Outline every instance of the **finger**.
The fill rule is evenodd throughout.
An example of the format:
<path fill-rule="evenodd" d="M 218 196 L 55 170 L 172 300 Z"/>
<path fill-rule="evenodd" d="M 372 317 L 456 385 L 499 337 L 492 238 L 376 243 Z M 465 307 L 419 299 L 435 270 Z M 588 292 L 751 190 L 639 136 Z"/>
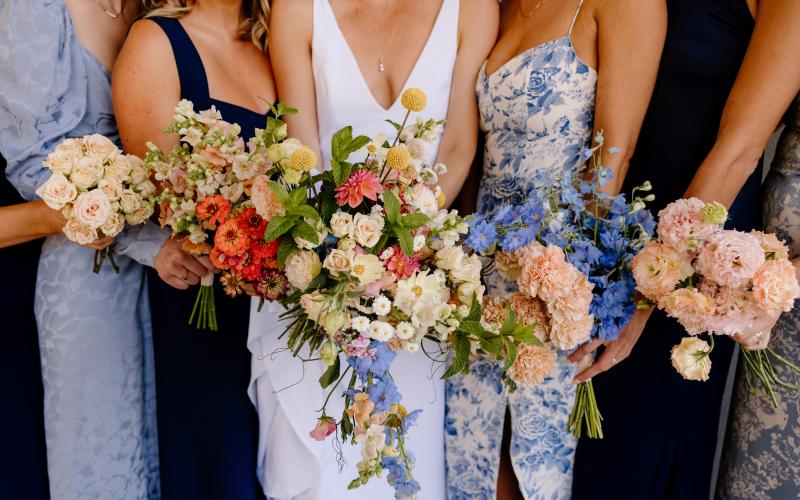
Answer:
<path fill-rule="evenodd" d="M 595 376 L 608 370 L 615 364 L 612 360 L 614 357 L 611 350 L 606 350 L 597 360 L 596 362 L 577 375 L 573 380 L 573 383 L 578 383 L 588 381 Z"/>
<path fill-rule="evenodd" d="M 192 286 L 197 285 L 200 281 L 200 277 L 193 273 L 187 270 L 185 270 L 185 276 L 183 277 L 183 281 L 189 285 Z"/>
<path fill-rule="evenodd" d="M 209 272 L 214 273 L 220 271 L 212 263 L 210 259 L 207 255 L 203 255 L 196 258 L 208 271 L 204 274 L 208 274 Z"/>
<path fill-rule="evenodd" d="M 208 274 L 209 270 L 195 257 L 185 253 L 186 252 L 181 252 L 178 262 L 190 272 L 198 276 L 203 276 Z"/>
<path fill-rule="evenodd" d="M 599 339 L 593 339 L 593 340 L 583 345 L 574 351 L 566 360 L 572 363 L 577 363 L 589 354 L 595 351 L 602 345 L 603 345 L 603 341 Z"/>
<path fill-rule="evenodd" d="M 175 288 L 181 290 L 186 290 L 189 286 L 185 281 L 174 275 L 171 274 L 166 276 L 160 276 L 163 281 L 169 285 Z"/>

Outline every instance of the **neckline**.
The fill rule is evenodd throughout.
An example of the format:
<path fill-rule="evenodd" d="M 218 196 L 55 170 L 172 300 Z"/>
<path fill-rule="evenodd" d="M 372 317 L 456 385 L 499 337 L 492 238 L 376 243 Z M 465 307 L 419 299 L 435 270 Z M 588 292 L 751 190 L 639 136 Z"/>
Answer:
<path fill-rule="evenodd" d="M 442 0 L 441 4 L 432 28 L 415 62 L 401 87 L 400 92 L 393 100 L 388 108 L 384 108 L 384 106 L 378 102 L 368 85 L 359 65 L 358 61 L 343 32 L 336 16 L 328 0 L 321 0 L 325 5 L 334 22 L 335 28 L 344 44 L 349 57 L 354 66 L 360 82 L 373 104 L 383 112 L 388 112 L 395 108 L 399 103 L 404 90 L 412 79 L 420 65 L 420 63 L 427 53 L 437 30 L 439 26 L 445 10 L 445 5 L 449 0 Z"/>
<path fill-rule="evenodd" d="M 206 83 L 206 92 L 208 95 L 208 100 L 214 103 L 229 106 L 245 112 L 247 112 L 259 117 L 266 117 L 269 113 L 269 108 L 265 113 L 234 103 L 218 99 L 211 96 L 209 82 L 204 63 L 198 49 L 197 48 L 189 33 L 178 19 L 172 18 L 186 37 L 195 53 L 200 66 L 199 69 Z"/>
<path fill-rule="evenodd" d="M 488 57 L 484 62 L 481 69 L 481 74 L 484 78 L 489 79 L 497 74 L 513 62 L 526 55 L 537 51 L 543 48 L 555 45 L 566 40 L 569 47 L 573 53 L 577 61 L 586 66 L 591 72 L 596 74 L 597 70 L 583 61 L 581 57 L 576 52 L 572 43 L 571 35 L 568 34 L 558 38 L 546 41 L 523 50 L 510 58 L 502 64 L 491 73 L 487 75 L 487 69 Z"/>

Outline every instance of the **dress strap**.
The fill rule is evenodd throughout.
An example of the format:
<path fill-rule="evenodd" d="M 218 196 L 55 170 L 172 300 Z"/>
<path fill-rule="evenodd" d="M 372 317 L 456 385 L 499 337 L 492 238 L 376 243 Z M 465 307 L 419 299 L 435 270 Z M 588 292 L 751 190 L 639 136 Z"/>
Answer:
<path fill-rule="evenodd" d="M 585 0 L 580 0 L 579 2 L 571 23 L 569 28 L 568 35 L 569 36 L 571 37 L 575 23 L 576 23 L 580 10 L 584 1 Z"/>
<path fill-rule="evenodd" d="M 181 97 L 192 101 L 197 110 L 210 108 L 211 103 L 206 72 L 201 58 L 190 37 L 177 18 L 151 17 L 150 19 L 160 26 L 169 39 L 173 52 L 180 81 Z"/>

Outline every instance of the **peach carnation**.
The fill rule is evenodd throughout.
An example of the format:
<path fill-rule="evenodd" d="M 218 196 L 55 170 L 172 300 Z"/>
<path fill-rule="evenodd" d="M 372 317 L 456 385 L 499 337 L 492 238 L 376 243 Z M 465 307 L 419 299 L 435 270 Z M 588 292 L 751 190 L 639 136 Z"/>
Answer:
<path fill-rule="evenodd" d="M 558 247 L 550 245 L 542 253 L 532 254 L 525 258 L 520 277 L 517 281 L 520 291 L 532 297 L 538 297 L 547 302 L 551 302 L 559 297 L 569 293 L 580 272 L 573 266 L 567 263 L 563 251 Z"/>
<path fill-rule="evenodd" d="M 561 321 L 553 321 L 550 331 L 550 340 L 556 348 L 563 350 L 571 350 L 588 341 L 590 337 L 594 322 L 594 317 L 591 315 L 587 315 L 575 320 L 568 319 Z"/>
<path fill-rule="evenodd" d="M 510 252 L 506 251 L 500 251 L 495 254 L 495 264 L 501 277 L 510 281 L 516 281 L 521 274 L 524 259 L 529 256 L 535 253 L 540 253 L 545 249 L 539 242 L 533 242 L 525 246 L 519 248 Z"/>
<path fill-rule="evenodd" d="M 794 267 L 789 260 L 772 260 L 766 262 L 756 273 L 753 279 L 753 295 L 758 305 L 763 309 L 770 312 L 789 312 L 793 307 L 795 301 L 800 295 L 800 289 Z"/>
<path fill-rule="evenodd" d="M 548 346 L 539 346 L 521 345 L 517 353 L 516 359 L 508 371 L 508 376 L 517 384 L 521 386 L 532 386 L 541 383 L 554 370 L 557 360 L 557 356 L 554 350 Z"/>
<path fill-rule="evenodd" d="M 487 296 L 485 296 L 483 303 L 481 321 L 485 328 L 489 329 L 496 332 L 501 329 L 506 317 L 506 309 L 503 301 L 499 299 Z"/>
<path fill-rule="evenodd" d="M 663 243 L 680 251 L 686 251 L 694 249 L 698 243 L 710 237 L 718 230 L 719 226 L 706 221 L 702 214 L 705 203 L 697 198 L 675 200 L 658 213 L 659 220 L 657 228 L 657 234 Z"/>
<path fill-rule="evenodd" d="M 678 283 L 693 274 L 691 263 L 686 254 L 666 245 L 656 242 L 650 242 L 632 259 L 632 271 L 636 284 L 636 288 L 649 299 L 657 300 L 666 294 L 674 290 Z"/>
<path fill-rule="evenodd" d="M 520 293 L 514 293 L 508 297 L 508 306 L 512 309 L 519 319 L 527 325 L 531 325 L 536 324 L 535 335 L 542 341 L 546 341 L 550 326 L 550 319 L 547 310 L 547 306 L 544 302 L 537 298 L 532 298 Z"/>
<path fill-rule="evenodd" d="M 567 294 L 558 298 L 549 305 L 549 310 L 555 321 L 574 320 L 579 320 L 586 316 L 589 312 L 593 296 L 592 292 L 593 286 L 585 275 L 580 274 L 573 284 L 572 290 Z"/>
<path fill-rule="evenodd" d="M 765 263 L 765 256 L 757 237 L 751 234 L 734 231 L 722 231 L 711 237 L 701 248 L 699 252 L 696 265 L 703 276 L 720 284 L 736 288 L 742 287 L 748 284 L 758 270 Z"/>

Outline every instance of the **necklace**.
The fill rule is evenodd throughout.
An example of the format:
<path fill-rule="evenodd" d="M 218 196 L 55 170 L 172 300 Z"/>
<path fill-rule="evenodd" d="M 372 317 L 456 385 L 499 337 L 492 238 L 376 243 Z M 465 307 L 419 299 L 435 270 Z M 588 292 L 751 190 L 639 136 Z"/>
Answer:
<path fill-rule="evenodd" d="M 522 17 L 527 18 L 531 17 L 534 13 L 537 10 L 541 7 L 545 0 L 538 0 L 536 4 L 535 4 L 533 8 L 527 11 L 523 8 L 524 0 L 519 0 L 519 7 L 520 13 Z"/>
<path fill-rule="evenodd" d="M 111 11 L 106 8 L 101 2 L 100 0 L 95 0 L 96 4 L 103 10 L 105 14 L 113 19 L 115 19 L 119 18 L 119 17 L 122 12 L 122 8 L 116 12 Z"/>
<path fill-rule="evenodd" d="M 376 44 L 372 43 L 373 37 L 369 35 L 370 41 L 370 46 L 372 49 L 378 62 L 378 71 L 382 73 L 385 72 L 384 55 L 386 50 L 391 44 L 396 34 L 399 23 L 395 22 L 394 27 L 387 42 L 384 44 L 380 53 L 377 52 Z M 405 0 L 401 0 L 399 9 L 401 11 Z M 357 8 L 359 18 L 363 17 L 359 8 Z"/>

